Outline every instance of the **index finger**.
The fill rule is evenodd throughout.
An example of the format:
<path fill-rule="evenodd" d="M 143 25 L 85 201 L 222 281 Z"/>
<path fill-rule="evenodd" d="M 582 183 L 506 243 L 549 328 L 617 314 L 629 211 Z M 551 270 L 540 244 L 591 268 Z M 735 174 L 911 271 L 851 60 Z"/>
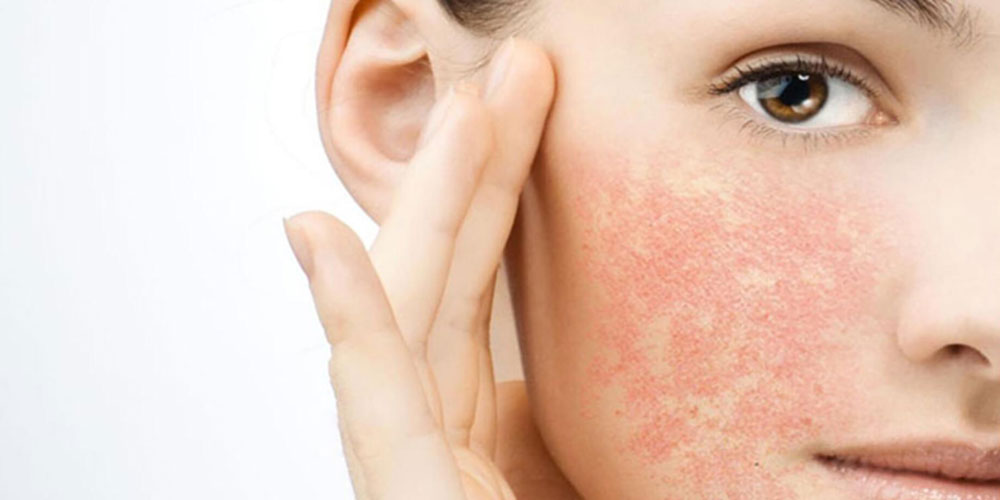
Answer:
<path fill-rule="evenodd" d="M 418 151 L 408 166 L 404 179 L 394 195 L 393 202 L 370 252 L 372 263 L 381 280 L 401 333 L 411 348 L 422 354 L 425 340 L 442 295 L 451 264 L 455 240 L 480 178 L 485 163 L 493 149 L 493 129 L 487 110 L 478 95 L 478 89 L 470 84 L 456 86 L 443 104 L 447 105 L 444 121 L 433 133 L 426 147 Z"/>

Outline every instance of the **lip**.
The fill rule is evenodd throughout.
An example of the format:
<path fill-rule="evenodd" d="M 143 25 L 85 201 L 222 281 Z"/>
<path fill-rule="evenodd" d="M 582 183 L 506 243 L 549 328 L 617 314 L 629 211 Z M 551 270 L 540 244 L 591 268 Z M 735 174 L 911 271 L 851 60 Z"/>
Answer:
<path fill-rule="evenodd" d="M 915 443 L 904 445 L 849 449 L 817 454 L 815 459 L 839 477 L 847 481 L 860 498 L 875 500 L 940 499 L 959 500 L 1000 500 L 1000 448 L 985 449 L 965 444 L 937 443 Z"/>

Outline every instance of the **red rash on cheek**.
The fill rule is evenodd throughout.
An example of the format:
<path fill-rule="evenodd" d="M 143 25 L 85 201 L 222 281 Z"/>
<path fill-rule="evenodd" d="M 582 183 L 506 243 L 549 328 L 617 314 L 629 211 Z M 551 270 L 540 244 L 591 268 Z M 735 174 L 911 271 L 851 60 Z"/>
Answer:
<path fill-rule="evenodd" d="M 629 164 L 588 169 L 575 205 L 583 227 L 585 265 L 590 280 L 607 294 L 595 335 L 604 355 L 595 360 L 592 372 L 603 395 L 611 390 L 620 397 L 617 413 L 628 423 L 626 449 L 648 466 L 669 470 L 692 484 L 715 484 L 720 493 L 736 498 L 776 498 L 763 457 L 802 451 L 794 448 L 833 431 L 850 400 L 850 373 L 831 374 L 833 364 L 844 367 L 859 339 L 855 332 L 871 303 L 883 252 L 873 240 L 880 209 L 860 192 L 819 180 L 787 184 L 788 172 L 715 167 L 702 170 L 652 167 L 637 174 Z M 737 481 L 755 477 L 731 491 L 718 479 L 727 475 Z"/>

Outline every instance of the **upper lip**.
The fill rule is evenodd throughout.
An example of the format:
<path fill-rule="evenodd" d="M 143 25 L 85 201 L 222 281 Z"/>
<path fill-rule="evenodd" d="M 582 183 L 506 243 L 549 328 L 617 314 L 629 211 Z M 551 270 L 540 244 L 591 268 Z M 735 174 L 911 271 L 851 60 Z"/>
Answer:
<path fill-rule="evenodd" d="M 939 442 L 935 443 L 917 443 L 879 447 L 855 448 L 817 454 L 818 458 L 846 466 L 876 469 L 893 472 L 921 474 L 955 480 L 985 482 L 1000 481 L 1000 448 L 986 449 L 970 445 Z"/>

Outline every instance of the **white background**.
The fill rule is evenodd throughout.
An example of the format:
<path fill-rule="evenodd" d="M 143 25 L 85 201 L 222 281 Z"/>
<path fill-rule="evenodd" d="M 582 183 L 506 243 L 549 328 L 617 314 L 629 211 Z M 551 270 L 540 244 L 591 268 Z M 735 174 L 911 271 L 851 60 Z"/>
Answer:
<path fill-rule="evenodd" d="M 285 242 L 280 218 L 308 208 L 321 208 L 348 219 L 369 242 L 375 229 L 344 193 L 318 143 L 313 105 L 312 70 L 329 0 L 0 0 L 0 497 L 4 499 L 339 499 L 352 497 L 337 438 L 334 401 L 326 377 L 327 349 L 301 274 Z"/>

